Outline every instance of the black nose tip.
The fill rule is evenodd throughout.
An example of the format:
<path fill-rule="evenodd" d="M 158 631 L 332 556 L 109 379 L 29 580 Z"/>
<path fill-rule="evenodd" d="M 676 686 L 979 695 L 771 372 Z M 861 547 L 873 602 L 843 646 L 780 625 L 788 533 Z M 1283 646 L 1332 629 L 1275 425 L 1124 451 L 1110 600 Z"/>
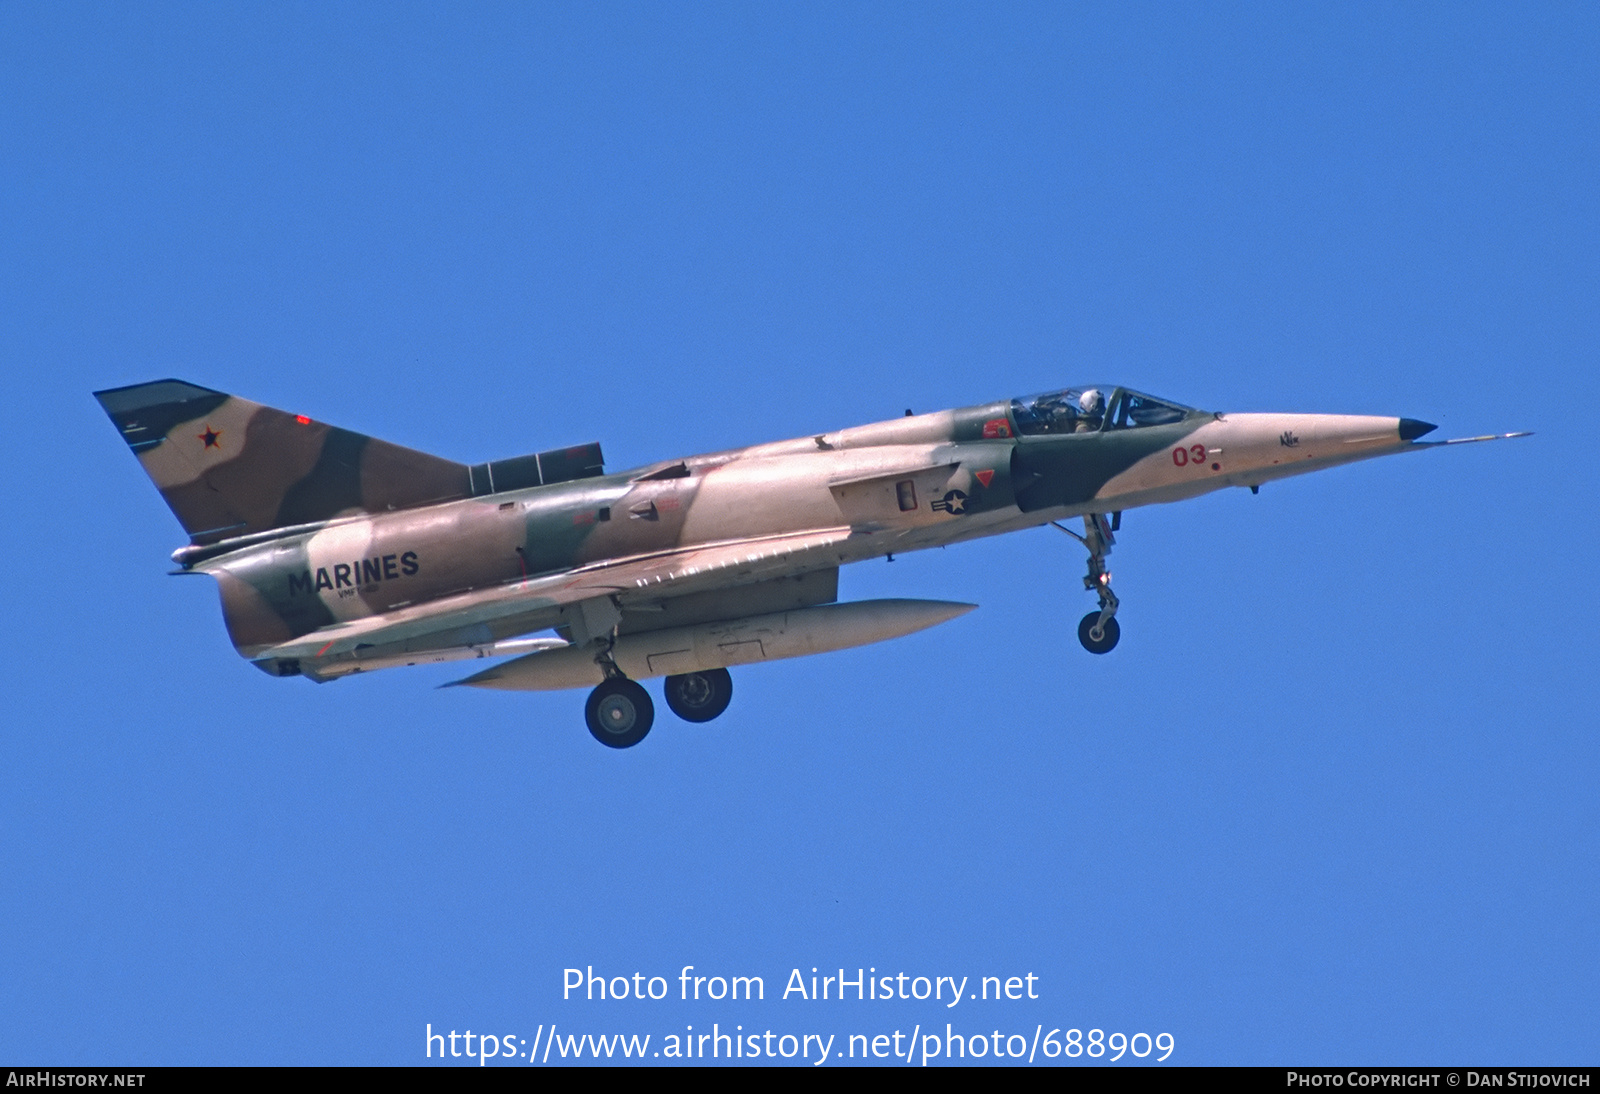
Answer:
<path fill-rule="evenodd" d="M 1402 441 L 1412 441 L 1434 431 L 1438 428 L 1436 425 L 1415 419 L 1401 418 L 1399 424 L 1399 436 Z"/>

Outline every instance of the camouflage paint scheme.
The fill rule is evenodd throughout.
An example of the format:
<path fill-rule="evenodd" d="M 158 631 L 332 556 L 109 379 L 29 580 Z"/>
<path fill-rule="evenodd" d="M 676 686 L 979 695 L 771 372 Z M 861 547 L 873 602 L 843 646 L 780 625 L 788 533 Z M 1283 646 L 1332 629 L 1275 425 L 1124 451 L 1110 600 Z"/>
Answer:
<path fill-rule="evenodd" d="M 442 651 L 490 653 L 498 640 L 554 628 L 571 642 L 832 603 L 841 565 L 1091 514 L 1111 513 L 1407 449 L 1432 427 L 1409 419 L 1318 415 L 1221 415 L 1106 386 L 1104 418 L 1073 417 L 1079 389 L 895 419 L 819 435 L 667 461 L 624 473 L 605 473 L 598 443 L 470 467 L 177 380 L 164 380 L 95 394 L 192 540 L 172 556 L 184 571 L 211 574 L 219 584 L 227 628 L 237 651 L 269 673 L 325 680 L 370 668 L 423 661 Z"/>

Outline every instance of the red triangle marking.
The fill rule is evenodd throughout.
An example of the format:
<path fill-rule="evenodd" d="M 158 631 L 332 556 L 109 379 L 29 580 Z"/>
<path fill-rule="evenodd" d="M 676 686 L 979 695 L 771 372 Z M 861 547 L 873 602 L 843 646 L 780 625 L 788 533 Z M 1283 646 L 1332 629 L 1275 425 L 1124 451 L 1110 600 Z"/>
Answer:
<path fill-rule="evenodd" d="M 975 472 L 974 477 L 986 488 L 990 487 L 995 472 L 992 470 L 984 470 Z"/>

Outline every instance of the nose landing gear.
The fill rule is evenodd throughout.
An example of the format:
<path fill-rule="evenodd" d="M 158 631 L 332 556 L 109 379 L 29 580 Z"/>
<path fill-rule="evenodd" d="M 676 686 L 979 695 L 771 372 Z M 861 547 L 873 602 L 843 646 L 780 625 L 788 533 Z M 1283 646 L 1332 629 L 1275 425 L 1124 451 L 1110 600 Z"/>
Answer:
<path fill-rule="evenodd" d="M 1097 593 L 1100 608 L 1085 615 L 1078 626 L 1078 636 L 1085 649 L 1094 654 L 1105 654 L 1114 649 L 1120 638 L 1120 627 L 1115 618 L 1120 602 L 1110 586 L 1111 575 L 1105 568 L 1105 559 L 1115 541 L 1114 532 L 1120 524 L 1120 513 L 1116 513 L 1108 523 L 1106 514 L 1084 514 L 1085 534 L 1081 536 L 1056 522 L 1051 522 L 1053 526 L 1083 543 L 1089 553 L 1087 574 L 1084 579 L 1084 587 Z"/>

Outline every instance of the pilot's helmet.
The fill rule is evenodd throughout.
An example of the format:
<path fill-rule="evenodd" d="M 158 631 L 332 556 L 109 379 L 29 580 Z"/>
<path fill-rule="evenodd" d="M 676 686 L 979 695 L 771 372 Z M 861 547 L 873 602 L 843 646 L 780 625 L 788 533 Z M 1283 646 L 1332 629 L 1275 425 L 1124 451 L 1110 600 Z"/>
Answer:
<path fill-rule="evenodd" d="M 1104 409 L 1104 397 L 1098 389 L 1088 389 L 1079 396 L 1079 405 L 1086 416 L 1100 416 Z"/>

